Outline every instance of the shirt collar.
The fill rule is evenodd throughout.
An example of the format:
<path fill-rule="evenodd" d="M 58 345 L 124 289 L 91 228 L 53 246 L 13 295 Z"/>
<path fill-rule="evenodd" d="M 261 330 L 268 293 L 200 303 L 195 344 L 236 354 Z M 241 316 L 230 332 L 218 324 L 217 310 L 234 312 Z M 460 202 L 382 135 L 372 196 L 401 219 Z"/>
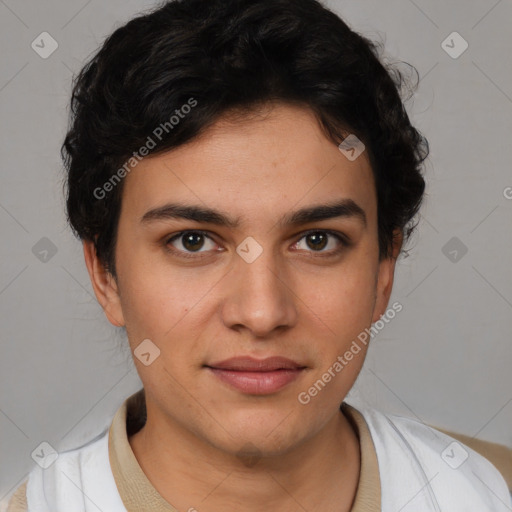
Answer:
<path fill-rule="evenodd" d="M 164 511 L 177 512 L 175 508 L 164 499 L 153 486 L 142 470 L 131 448 L 128 438 L 142 427 L 146 420 L 146 414 L 144 390 L 142 389 L 125 400 L 116 413 L 109 430 L 109 459 L 115 481 L 122 500 L 127 509 L 134 512 L 160 512 Z M 351 405 L 343 402 L 339 408 L 350 421 L 359 439 L 361 454 L 361 465 L 359 481 L 353 506 L 350 512 L 381 512 L 381 489 L 377 456 L 371 435 L 363 415 Z"/>

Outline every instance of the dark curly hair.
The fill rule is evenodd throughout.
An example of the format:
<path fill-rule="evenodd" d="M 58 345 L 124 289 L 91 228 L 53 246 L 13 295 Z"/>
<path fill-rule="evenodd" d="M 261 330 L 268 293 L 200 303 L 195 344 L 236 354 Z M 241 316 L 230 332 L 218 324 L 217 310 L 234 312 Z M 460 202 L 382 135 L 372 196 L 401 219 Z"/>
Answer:
<path fill-rule="evenodd" d="M 327 137 L 338 145 L 351 132 L 366 145 L 375 181 L 377 195 L 379 251 L 381 259 L 390 256 L 396 228 L 407 240 L 416 226 L 410 223 L 419 209 L 425 188 L 420 166 L 429 154 L 428 142 L 411 124 L 401 99 L 402 87 L 408 82 L 398 67 L 383 63 L 379 53 L 383 45 L 372 41 L 353 31 L 339 17 L 315 0 L 175 0 L 162 3 L 154 10 L 141 14 L 113 32 L 74 79 L 69 130 L 61 149 L 66 170 L 67 218 L 74 232 L 80 239 L 94 242 L 97 256 L 115 278 L 115 249 L 123 186 L 121 168 L 161 125 L 166 127 L 151 154 L 161 153 L 177 147 L 198 136 L 222 116 L 231 112 L 247 113 L 268 102 L 281 102 L 307 107 L 314 113 Z M 181 112 L 179 107 L 195 104 L 171 126 L 170 119 Z M 105 184 L 117 178 L 107 195 Z"/>

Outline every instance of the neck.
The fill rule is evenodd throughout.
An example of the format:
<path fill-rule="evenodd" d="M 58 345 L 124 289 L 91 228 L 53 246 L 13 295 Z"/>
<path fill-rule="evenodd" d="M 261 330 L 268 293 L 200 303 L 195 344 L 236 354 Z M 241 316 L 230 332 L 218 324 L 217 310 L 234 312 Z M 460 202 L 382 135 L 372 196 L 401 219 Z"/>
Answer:
<path fill-rule="evenodd" d="M 215 448 L 171 421 L 161 418 L 148 403 L 148 419 L 144 427 L 128 440 L 143 471 L 153 486 L 165 500 L 179 510 L 210 512 L 221 510 L 227 512 L 243 510 L 249 512 L 274 509 L 284 512 L 301 510 L 316 511 L 350 512 L 357 490 L 360 468 L 360 455 L 359 440 L 349 420 L 339 411 L 316 435 L 280 456 L 243 459 Z"/>

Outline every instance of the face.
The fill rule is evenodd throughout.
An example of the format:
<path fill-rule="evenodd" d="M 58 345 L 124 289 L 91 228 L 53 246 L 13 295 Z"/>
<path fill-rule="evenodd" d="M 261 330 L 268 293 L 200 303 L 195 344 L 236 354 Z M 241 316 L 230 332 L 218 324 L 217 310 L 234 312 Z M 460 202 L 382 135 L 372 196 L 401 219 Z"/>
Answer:
<path fill-rule="evenodd" d="M 310 110 L 277 104 L 263 115 L 235 121 L 225 117 L 193 142 L 161 155 L 144 158 L 125 179 L 116 250 L 117 281 L 102 273 L 89 243 L 85 245 L 86 259 L 97 297 L 113 325 L 125 325 L 132 353 L 145 339 L 143 363 L 135 356 L 134 361 L 146 391 L 149 421 L 160 422 L 194 435 L 214 447 L 228 453 L 237 453 L 249 443 L 268 455 L 282 453 L 317 434 L 339 414 L 339 406 L 354 383 L 364 361 L 366 345 L 337 371 L 336 361 L 348 351 L 360 333 L 385 312 L 393 280 L 394 258 L 379 261 L 376 191 L 366 151 L 352 162 L 325 136 Z M 282 357 L 290 361 L 274 360 L 255 368 L 262 359 Z M 308 390 L 320 379 L 325 383 L 309 394 Z M 253 358 L 226 362 L 232 358 Z M 326 383 L 325 372 L 332 376 Z"/>

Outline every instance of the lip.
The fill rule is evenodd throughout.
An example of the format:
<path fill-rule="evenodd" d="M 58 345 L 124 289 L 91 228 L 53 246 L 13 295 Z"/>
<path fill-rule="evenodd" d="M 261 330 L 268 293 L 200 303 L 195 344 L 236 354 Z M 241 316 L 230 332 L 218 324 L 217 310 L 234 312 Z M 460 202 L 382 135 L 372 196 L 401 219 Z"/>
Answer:
<path fill-rule="evenodd" d="M 248 356 L 239 356 L 206 365 L 209 367 L 218 369 L 238 371 L 261 372 L 267 372 L 275 370 L 288 369 L 295 370 L 300 368 L 304 368 L 304 366 L 290 359 L 279 356 L 268 357 L 264 359 L 258 359 Z"/>
<path fill-rule="evenodd" d="M 237 357 L 206 365 L 206 367 L 212 374 L 231 387 L 248 394 L 261 395 L 274 393 L 280 390 L 298 378 L 302 373 L 306 367 L 290 359 L 278 356 L 261 359 L 257 359 L 250 357 Z"/>

